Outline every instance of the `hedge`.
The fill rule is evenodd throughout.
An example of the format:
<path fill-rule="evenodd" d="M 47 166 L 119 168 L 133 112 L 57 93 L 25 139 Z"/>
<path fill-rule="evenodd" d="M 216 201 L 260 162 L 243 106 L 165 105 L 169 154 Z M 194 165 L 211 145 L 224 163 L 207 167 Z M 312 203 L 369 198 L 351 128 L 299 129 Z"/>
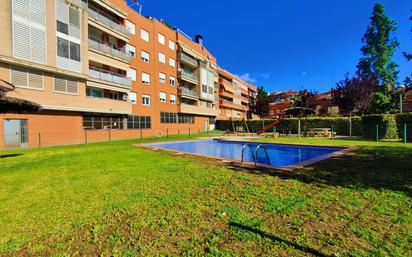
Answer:
<path fill-rule="evenodd" d="M 400 114 L 396 115 L 396 121 L 397 125 L 398 133 L 399 138 L 403 139 L 404 129 L 404 125 L 406 125 L 407 131 L 407 139 L 408 141 L 412 141 L 412 113 L 408 113 L 404 114 Z"/>
<path fill-rule="evenodd" d="M 302 133 L 309 128 L 331 128 L 333 124 L 334 131 L 339 135 L 349 135 L 349 117 L 308 117 L 301 120 Z M 288 118 L 283 122 L 276 127 L 277 131 L 283 134 L 297 134 L 298 126 L 298 118 Z M 273 119 L 267 119 L 261 120 L 246 121 L 250 132 L 255 132 L 261 129 L 265 126 L 276 120 Z M 227 131 L 225 130 L 233 131 L 233 127 L 234 126 L 237 131 L 237 127 L 244 127 L 244 123 L 240 121 L 233 121 L 233 125 L 231 121 L 217 121 L 216 126 L 217 129 Z M 352 117 L 352 136 L 362 136 L 361 118 L 359 117 Z"/>
<path fill-rule="evenodd" d="M 352 136 L 361 136 L 366 139 L 376 140 L 376 126 L 378 123 L 379 139 L 403 139 L 404 125 L 406 123 L 407 131 L 407 140 L 412 142 L 412 113 L 408 113 L 406 114 L 399 114 L 395 115 L 391 114 L 385 114 L 369 115 L 361 117 L 352 117 Z M 339 135 L 344 136 L 349 136 L 349 117 L 309 117 L 301 119 L 301 123 L 302 133 L 305 133 L 306 130 L 310 128 L 331 128 L 333 124 L 334 131 Z M 298 118 L 288 118 L 276 127 L 276 131 L 282 134 L 298 134 Z M 275 120 L 273 119 L 266 119 L 264 120 L 259 120 L 247 121 L 249 131 L 254 133 Z M 216 128 L 220 130 L 226 130 L 233 131 L 232 121 L 216 121 Z M 238 120 L 233 122 L 236 131 L 238 127 L 242 127 L 246 131 L 244 122 Z"/>
<path fill-rule="evenodd" d="M 377 131 L 378 133 L 378 139 L 398 139 L 398 130 L 396 120 L 394 115 L 390 114 L 377 114 L 375 115 L 368 115 L 362 117 L 362 125 L 363 131 L 362 135 L 364 139 L 377 139 Z"/>

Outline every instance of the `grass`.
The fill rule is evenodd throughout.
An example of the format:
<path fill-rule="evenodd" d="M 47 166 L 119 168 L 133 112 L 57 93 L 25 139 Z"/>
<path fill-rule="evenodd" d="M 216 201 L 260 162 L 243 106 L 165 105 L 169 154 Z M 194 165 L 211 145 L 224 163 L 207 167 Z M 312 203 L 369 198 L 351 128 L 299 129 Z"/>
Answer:
<path fill-rule="evenodd" d="M 0 255 L 49 256 L 155 256 L 159 255 L 208 256 L 412 256 L 412 145 L 343 140 L 279 138 L 263 140 L 272 142 L 332 145 L 356 145 L 360 148 L 354 153 L 325 161 L 293 172 L 280 172 L 269 170 L 246 170 L 221 164 L 208 159 L 187 157 L 133 147 L 132 144 L 140 141 L 125 141 L 7 152 L 0 161 Z M 188 139 L 185 135 L 169 137 L 169 140 Z M 146 139 L 151 142 L 157 139 Z"/>

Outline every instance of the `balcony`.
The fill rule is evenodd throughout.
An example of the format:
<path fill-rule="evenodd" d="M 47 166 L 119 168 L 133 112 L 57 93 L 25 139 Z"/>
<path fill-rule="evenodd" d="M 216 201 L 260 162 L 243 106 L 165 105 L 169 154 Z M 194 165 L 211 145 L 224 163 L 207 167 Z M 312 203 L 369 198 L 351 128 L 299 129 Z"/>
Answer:
<path fill-rule="evenodd" d="M 192 89 L 191 89 L 184 87 L 180 87 L 179 89 L 181 94 L 184 95 L 192 97 L 197 98 L 199 97 L 198 92 Z"/>
<path fill-rule="evenodd" d="M 90 77 L 119 84 L 120 84 L 125 87 L 130 88 L 131 86 L 131 80 L 125 76 L 120 74 L 115 73 L 105 70 L 93 67 L 89 67 L 89 75 Z"/>
<path fill-rule="evenodd" d="M 218 110 L 212 108 L 202 107 L 196 105 L 180 104 L 180 112 L 182 113 L 209 116 L 214 116 L 214 117 L 218 116 Z"/>
<path fill-rule="evenodd" d="M 118 32 L 127 37 L 130 37 L 131 35 L 130 31 L 123 25 L 118 22 L 111 19 L 105 15 L 97 9 L 96 8 L 89 5 L 89 6 L 87 10 L 89 17 L 96 21 L 113 30 Z"/>
<path fill-rule="evenodd" d="M 180 52 L 180 60 L 187 64 L 191 65 L 191 66 L 196 68 L 198 67 L 198 63 L 197 59 L 196 59 L 193 57 L 189 55 L 184 53 L 185 52 Z"/>
<path fill-rule="evenodd" d="M 219 105 L 225 107 L 234 109 L 239 110 L 244 110 L 242 111 L 248 110 L 248 107 L 242 106 L 241 104 L 237 104 L 233 102 L 221 99 L 219 101 Z"/>
<path fill-rule="evenodd" d="M 98 51 L 109 55 L 115 58 L 116 58 L 120 59 L 129 63 L 131 62 L 132 56 L 128 54 L 120 49 L 117 49 L 114 45 L 110 45 L 105 43 L 98 39 L 90 36 L 89 39 L 89 48 L 93 49 Z"/>
<path fill-rule="evenodd" d="M 194 84 L 197 85 L 199 80 L 198 76 L 196 74 L 188 72 L 182 69 L 182 70 L 179 71 L 179 76 L 186 81 Z"/>

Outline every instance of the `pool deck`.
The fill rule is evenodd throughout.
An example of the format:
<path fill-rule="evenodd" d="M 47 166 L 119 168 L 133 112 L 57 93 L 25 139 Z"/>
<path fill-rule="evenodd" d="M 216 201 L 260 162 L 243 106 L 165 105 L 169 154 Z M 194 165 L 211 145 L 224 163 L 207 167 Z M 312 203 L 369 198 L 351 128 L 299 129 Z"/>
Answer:
<path fill-rule="evenodd" d="M 186 155 L 220 161 L 222 163 L 229 164 L 244 168 L 252 169 L 261 168 L 284 171 L 291 171 L 304 168 L 306 166 L 308 166 L 324 160 L 344 155 L 350 152 L 355 151 L 359 147 L 337 147 L 321 145 L 294 144 L 278 143 L 269 143 L 265 142 L 253 141 L 254 140 L 262 138 L 263 137 L 248 137 L 239 136 L 235 137 L 220 137 L 198 138 L 193 138 L 193 140 L 174 141 L 170 141 L 158 142 L 160 144 L 165 143 L 169 143 L 189 141 L 214 140 L 218 140 L 231 142 L 248 143 L 258 143 L 276 145 L 290 145 L 295 146 L 318 147 L 322 147 L 337 148 L 341 150 L 335 152 L 310 159 L 294 164 L 286 166 L 282 166 L 276 167 L 268 165 L 251 162 L 245 162 L 241 163 L 241 161 L 234 159 L 200 154 L 182 151 L 178 151 L 155 146 L 150 146 L 145 143 L 135 144 L 136 148 L 137 147 L 168 153 L 172 153 L 176 155 L 182 156 Z"/>

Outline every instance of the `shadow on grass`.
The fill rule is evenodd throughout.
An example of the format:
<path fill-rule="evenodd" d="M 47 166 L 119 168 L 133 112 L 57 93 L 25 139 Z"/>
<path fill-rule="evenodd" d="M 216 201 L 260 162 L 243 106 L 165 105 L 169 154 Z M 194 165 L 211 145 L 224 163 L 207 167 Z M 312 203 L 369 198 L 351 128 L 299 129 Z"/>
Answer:
<path fill-rule="evenodd" d="M 322 253 L 312 248 L 306 247 L 307 246 L 302 246 L 292 242 L 283 239 L 260 230 L 248 226 L 233 222 L 230 222 L 228 226 L 233 227 L 254 233 L 264 238 L 270 239 L 273 242 L 282 243 L 292 247 L 296 249 L 297 250 L 317 256 L 322 257 L 328 257 L 329 255 L 322 254 Z"/>
<path fill-rule="evenodd" d="M 412 149 L 408 148 L 387 146 L 379 146 L 377 147 L 369 147 L 361 148 L 356 151 L 346 155 L 329 159 L 295 171 L 289 172 L 261 168 L 253 169 L 249 169 L 249 172 L 256 174 L 266 174 L 279 177 L 283 179 L 295 179 L 307 183 L 328 184 L 328 185 L 349 187 L 362 188 L 367 188 L 386 189 L 400 191 L 404 192 L 412 197 Z M 243 167 L 230 166 L 229 168 L 236 171 L 245 170 Z"/>
<path fill-rule="evenodd" d="M 20 156 L 24 154 L 6 154 L 4 155 L 0 155 L 0 158 L 10 158 Z"/>

